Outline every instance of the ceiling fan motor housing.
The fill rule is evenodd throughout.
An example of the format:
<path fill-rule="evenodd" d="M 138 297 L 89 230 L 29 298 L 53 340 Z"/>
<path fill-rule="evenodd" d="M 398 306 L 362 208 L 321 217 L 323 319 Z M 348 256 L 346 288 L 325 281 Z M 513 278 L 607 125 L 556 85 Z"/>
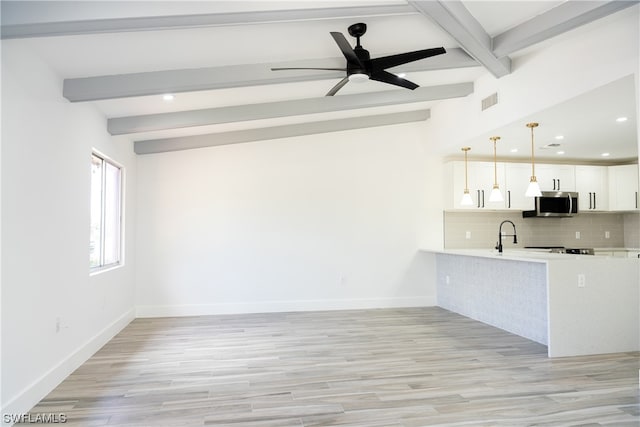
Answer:
<path fill-rule="evenodd" d="M 370 57 L 369 51 L 358 45 L 353 49 L 358 58 L 362 64 L 365 68 L 364 69 L 357 64 L 349 62 L 347 64 L 347 75 L 350 76 L 353 74 L 364 74 L 368 76 L 372 75 L 371 74 Z"/>

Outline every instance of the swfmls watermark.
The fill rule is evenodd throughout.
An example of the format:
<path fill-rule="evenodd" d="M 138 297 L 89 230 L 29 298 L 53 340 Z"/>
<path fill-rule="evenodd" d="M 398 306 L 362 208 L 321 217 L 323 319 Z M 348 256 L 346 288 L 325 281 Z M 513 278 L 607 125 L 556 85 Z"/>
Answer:
<path fill-rule="evenodd" d="M 65 413 L 29 413 L 13 414 L 7 413 L 2 415 L 3 423 L 12 424 L 63 424 L 67 422 L 68 418 Z"/>

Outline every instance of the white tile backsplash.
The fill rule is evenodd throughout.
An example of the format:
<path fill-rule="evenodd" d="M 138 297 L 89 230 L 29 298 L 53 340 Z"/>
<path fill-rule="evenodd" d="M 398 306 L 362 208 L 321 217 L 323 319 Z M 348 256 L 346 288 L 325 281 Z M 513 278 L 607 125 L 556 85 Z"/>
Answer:
<path fill-rule="evenodd" d="M 516 226 L 519 244 L 513 245 L 511 237 L 503 238 L 504 247 L 549 246 L 582 247 L 586 248 L 621 247 L 640 247 L 640 213 L 584 213 L 568 218 L 522 218 L 521 212 L 457 212 L 449 211 L 444 213 L 444 240 L 446 249 L 463 248 L 492 248 L 496 245 L 499 225 L 504 220 L 511 220 Z M 505 224 L 502 230 L 512 235 L 511 224 Z M 576 239 L 576 232 L 580 232 L 580 238 Z M 470 231 L 470 239 L 465 238 Z M 610 238 L 605 238 L 608 231 Z"/>

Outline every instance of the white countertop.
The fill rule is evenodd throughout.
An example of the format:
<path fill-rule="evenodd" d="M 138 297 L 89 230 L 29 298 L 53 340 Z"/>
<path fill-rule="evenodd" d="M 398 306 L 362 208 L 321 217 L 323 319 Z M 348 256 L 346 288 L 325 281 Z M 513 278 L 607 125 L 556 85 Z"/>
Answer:
<path fill-rule="evenodd" d="M 640 251 L 640 248 L 619 247 L 618 247 L 602 247 L 598 248 L 594 248 L 595 251 L 632 251 L 630 252 Z"/>
<path fill-rule="evenodd" d="M 584 255 L 564 254 L 553 253 L 543 250 L 538 251 L 529 249 L 505 249 L 501 255 L 496 249 L 445 249 L 441 250 L 427 249 L 421 249 L 424 251 L 445 254 L 480 257 L 494 259 L 512 260 L 519 261 L 545 263 L 549 261 L 563 261 L 589 258 L 593 258 L 593 256 Z"/>

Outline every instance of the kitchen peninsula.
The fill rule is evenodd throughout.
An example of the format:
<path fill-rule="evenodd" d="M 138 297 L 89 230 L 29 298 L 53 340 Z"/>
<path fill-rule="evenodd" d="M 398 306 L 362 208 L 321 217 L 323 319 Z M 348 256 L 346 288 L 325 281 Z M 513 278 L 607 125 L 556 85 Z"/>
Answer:
<path fill-rule="evenodd" d="M 610 353 L 640 350 L 640 304 L 639 293 L 640 261 L 634 258 L 600 257 L 516 250 L 507 250 L 502 254 L 486 249 L 428 251 L 436 253 L 437 305 L 446 309 L 519 335 L 548 346 L 548 357 L 556 357 Z"/>

